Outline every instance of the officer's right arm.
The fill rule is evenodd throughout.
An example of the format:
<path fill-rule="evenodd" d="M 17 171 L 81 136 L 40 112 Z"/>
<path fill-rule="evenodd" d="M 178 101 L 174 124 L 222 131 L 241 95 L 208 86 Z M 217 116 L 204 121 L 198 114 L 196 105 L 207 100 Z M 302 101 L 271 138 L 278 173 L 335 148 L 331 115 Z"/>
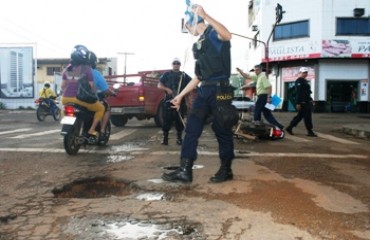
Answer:
<path fill-rule="evenodd" d="M 173 94 L 172 90 L 164 85 L 163 83 L 159 82 L 157 86 L 158 88 L 163 90 L 167 93 L 165 94 L 172 95 Z"/>
<path fill-rule="evenodd" d="M 181 104 L 182 98 L 195 89 L 196 87 L 200 82 L 200 80 L 196 77 L 192 79 L 186 86 L 171 102 L 173 104 L 177 111 L 179 110 Z"/>

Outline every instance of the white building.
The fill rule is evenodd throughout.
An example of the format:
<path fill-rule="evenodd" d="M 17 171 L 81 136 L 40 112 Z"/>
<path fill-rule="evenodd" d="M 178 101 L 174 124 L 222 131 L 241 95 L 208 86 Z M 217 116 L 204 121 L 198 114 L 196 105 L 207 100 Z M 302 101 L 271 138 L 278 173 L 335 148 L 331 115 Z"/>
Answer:
<path fill-rule="evenodd" d="M 315 111 L 326 112 L 331 111 L 338 112 L 345 111 L 353 99 L 357 99 L 357 111 L 370 113 L 369 91 L 370 63 L 370 0 L 364 0 L 259 0 L 250 0 L 249 4 L 248 19 L 248 37 L 256 41 L 250 40 L 247 53 L 247 66 L 251 69 L 255 64 L 262 63 L 271 71 L 269 78 L 273 85 L 274 91 L 284 99 L 283 110 L 294 110 L 294 103 L 292 87 L 296 78 L 300 67 L 304 66 L 310 69 L 308 77 L 313 92 L 312 96 L 317 103 Z M 282 6 L 283 14 L 282 20 L 277 25 L 272 34 L 273 27 L 276 21 L 276 8 L 278 3 Z"/>

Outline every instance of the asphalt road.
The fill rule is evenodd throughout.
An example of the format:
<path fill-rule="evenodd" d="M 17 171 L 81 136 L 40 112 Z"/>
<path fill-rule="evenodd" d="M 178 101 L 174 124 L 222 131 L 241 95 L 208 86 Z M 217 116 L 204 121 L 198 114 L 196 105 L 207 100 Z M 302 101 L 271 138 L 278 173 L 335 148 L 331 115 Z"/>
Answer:
<path fill-rule="evenodd" d="M 113 127 L 111 139 L 107 147 L 88 146 L 76 156 L 69 156 L 64 152 L 62 138 L 59 134 L 60 125 L 49 116 L 45 122 L 38 122 L 33 111 L 0 111 L 0 239 L 245 239 L 370 239 L 370 157 L 369 140 L 348 135 L 340 131 L 343 125 L 349 123 L 369 123 L 370 116 L 365 114 L 314 114 L 314 125 L 319 137 L 315 138 L 306 137 L 303 123 L 296 128 L 294 136 L 287 135 L 283 140 L 255 140 L 234 138 L 236 157 L 233 164 L 235 180 L 219 184 L 212 184 L 207 181 L 219 168 L 218 147 L 210 126 L 206 127 L 199 143 L 199 156 L 194 171 L 194 181 L 190 184 L 179 184 L 163 182 L 160 178 L 161 174 L 178 166 L 179 147 L 175 143 L 176 132 L 171 133 L 169 146 L 161 146 L 161 130 L 155 127 L 153 120 L 144 121 L 130 120 L 124 128 Z M 294 113 L 276 112 L 275 116 L 286 126 Z"/>

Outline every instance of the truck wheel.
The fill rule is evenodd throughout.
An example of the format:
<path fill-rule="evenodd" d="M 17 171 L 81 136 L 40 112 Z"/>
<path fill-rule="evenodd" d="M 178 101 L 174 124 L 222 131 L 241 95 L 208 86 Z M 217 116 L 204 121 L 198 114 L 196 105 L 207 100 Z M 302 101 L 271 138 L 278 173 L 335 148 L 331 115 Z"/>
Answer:
<path fill-rule="evenodd" d="M 163 123 L 163 114 L 162 101 L 158 107 L 157 112 L 154 118 L 155 123 L 157 127 L 162 127 Z"/>
<path fill-rule="evenodd" d="M 128 120 L 128 118 L 126 116 L 122 115 L 112 115 L 110 118 L 111 121 L 113 125 L 117 127 L 121 127 L 125 126 Z"/>

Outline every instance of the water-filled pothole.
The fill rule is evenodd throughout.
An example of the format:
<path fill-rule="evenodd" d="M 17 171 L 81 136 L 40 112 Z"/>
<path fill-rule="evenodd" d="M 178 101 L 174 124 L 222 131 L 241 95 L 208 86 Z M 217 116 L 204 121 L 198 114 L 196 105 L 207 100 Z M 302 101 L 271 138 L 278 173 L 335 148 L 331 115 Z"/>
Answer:
<path fill-rule="evenodd" d="M 127 216 L 112 215 L 98 216 L 91 216 L 83 216 L 73 217 L 67 225 L 66 231 L 73 235 L 77 239 L 123 239 L 127 240 L 142 239 L 151 239 L 155 240 L 170 239 L 205 239 L 205 236 L 203 232 L 203 226 L 199 223 L 190 221 L 186 218 L 182 219 L 177 218 L 173 219 L 167 217 L 151 218 L 146 220 L 144 219 L 133 219 Z"/>
<path fill-rule="evenodd" d="M 56 188 L 52 190 L 52 192 L 56 198 L 103 198 L 113 196 L 127 196 L 131 194 L 133 189 L 130 186 L 130 182 L 122 180 L 117 180 L 107 177 L 96 177 L 94 178 L 88 178 L 84 179 L 76 180 L 71 183 L 65 185 L 61 188 Z"/>

